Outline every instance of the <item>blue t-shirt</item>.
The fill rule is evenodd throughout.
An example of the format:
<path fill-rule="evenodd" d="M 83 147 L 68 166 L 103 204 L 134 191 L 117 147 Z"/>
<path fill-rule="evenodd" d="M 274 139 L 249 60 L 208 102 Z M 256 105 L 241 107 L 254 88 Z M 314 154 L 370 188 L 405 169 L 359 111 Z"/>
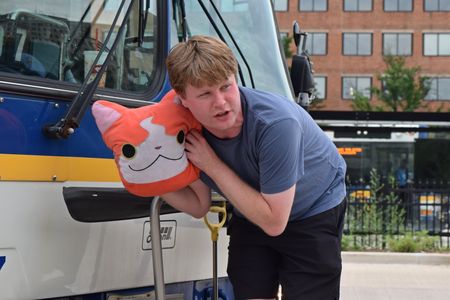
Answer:
<path fill-rule="evenodd" d="M 345 178 L 346 163 L 330 139 L 318 126 L 306 111 L 293 101 L 278 95 L 246 88 L 240 86 L 241 103 L 244 119 L 243 126 L 239 135 L 230 139 L 218 139 L 204 128 L 203 135 L 219 157 L 244 181 L 258 191 L 268 194 L 281 192 L 296 184 L 296 192 L 290 216 L 290 220 L 306 218 L 321 213 L 338 205 L 344 199 L 346 191 L 344 178 Z M 212 189 L 223 195 L 214 182 L 203 171 L 200 178 Z M 242 216 L 236 209 L 235 213 Z"/>

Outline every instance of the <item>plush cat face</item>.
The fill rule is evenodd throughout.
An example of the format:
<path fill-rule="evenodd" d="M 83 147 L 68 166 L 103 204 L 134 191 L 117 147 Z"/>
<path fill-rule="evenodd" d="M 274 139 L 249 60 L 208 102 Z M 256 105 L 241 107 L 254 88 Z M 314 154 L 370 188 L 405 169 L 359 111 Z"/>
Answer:
<path fill-rule="evenodd" d="M 92 112 L 105 143 L 113 152 L 122 182 L 128 191 L 139 196 L 154 196 L 177 190 L 186 186 L 198 178 L 199 170 L 189 162 L 186 156 L 184 147 L 186 134 L 192 129 L 200 130 L 201 126 L 187 109 L 182 106 L 174 91 L 170 91 L 159 103 L 138 108 L 130 109 L 115 103 L 101 100 L 94 102 Z"/>

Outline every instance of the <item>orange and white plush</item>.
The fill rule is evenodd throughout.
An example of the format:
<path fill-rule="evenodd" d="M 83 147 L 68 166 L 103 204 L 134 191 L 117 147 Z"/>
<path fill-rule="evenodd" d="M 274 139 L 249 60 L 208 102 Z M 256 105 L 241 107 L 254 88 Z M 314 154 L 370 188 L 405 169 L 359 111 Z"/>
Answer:
<path fill-rule="evenodd" d="M 192 129 L 200 130 L 201 126 L 188 110 L 182 106 L 173 89 L 158 103 L 137 108 L 128 108 L 113 102 L 101 100 L 94 102 L 92 112 L 105 144 L 113 151 L 117 167 L 124 186 L 130 193 L 140 196 L 154 196 L 177 190 L 188 185 L 199 177 L 199 170 L 187 160 L 185 149 L 185 136 Z"/>

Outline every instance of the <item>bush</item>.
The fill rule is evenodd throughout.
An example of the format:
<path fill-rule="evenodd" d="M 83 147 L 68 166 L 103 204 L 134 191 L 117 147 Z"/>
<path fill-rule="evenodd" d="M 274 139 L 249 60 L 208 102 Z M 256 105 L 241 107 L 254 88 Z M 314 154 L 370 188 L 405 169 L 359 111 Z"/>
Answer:
<path fill-rule="evenodd" d="M 419 247 L 411 233 L 407 233 L 405 236 L 399 239 L 391 238 L 388 239 L 388 247 L 390 251 L 397 252 L 408 252 L 412 253 L 413 252 L 417 252 Z"/>
<path fill-rule="evenodd" d="M 359 244 L 355 242 L 356 236 L 352 235 L 344 235 L 342 236 L 341 245 L 341 251 L 362 251 L 363 249 L 362 247 L 358 245 Z"/>
<path fill-rule="evenodd" d="M 351 237 L 347 235 L 343 235 L 342 237 L 341 244 L 341 250 L 344 251 L 349 251 L 350 249 Z"/>
<path fill-rule="evenodd" d="M 388 238 L 388 247 L 390 251 L 397 252 L 420 252 L 433 251 L 437 250 L 437 237 L 433 237 L 428 235 L 427 231 L 419 231 L 412 235 L 412 233 L 408 233 L 404 236 L 398 239 L 392 238 Z"/>

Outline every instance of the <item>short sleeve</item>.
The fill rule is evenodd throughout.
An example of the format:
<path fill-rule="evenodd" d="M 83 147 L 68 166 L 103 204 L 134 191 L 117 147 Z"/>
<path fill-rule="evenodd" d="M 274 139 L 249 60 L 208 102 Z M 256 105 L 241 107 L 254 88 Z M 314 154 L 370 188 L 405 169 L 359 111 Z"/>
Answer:
<path fill-rule="evenodd" d="M 258 161 L 260 173 L 260 188 L 261 192 L 268 194 L 278 193 L 288 189 L 294 185 L 304 173 L 304 151 L 303 130 L 298 121 L 294 119 L 283 119 L 267 126 L 261 135 L 258 141 Z"/>

